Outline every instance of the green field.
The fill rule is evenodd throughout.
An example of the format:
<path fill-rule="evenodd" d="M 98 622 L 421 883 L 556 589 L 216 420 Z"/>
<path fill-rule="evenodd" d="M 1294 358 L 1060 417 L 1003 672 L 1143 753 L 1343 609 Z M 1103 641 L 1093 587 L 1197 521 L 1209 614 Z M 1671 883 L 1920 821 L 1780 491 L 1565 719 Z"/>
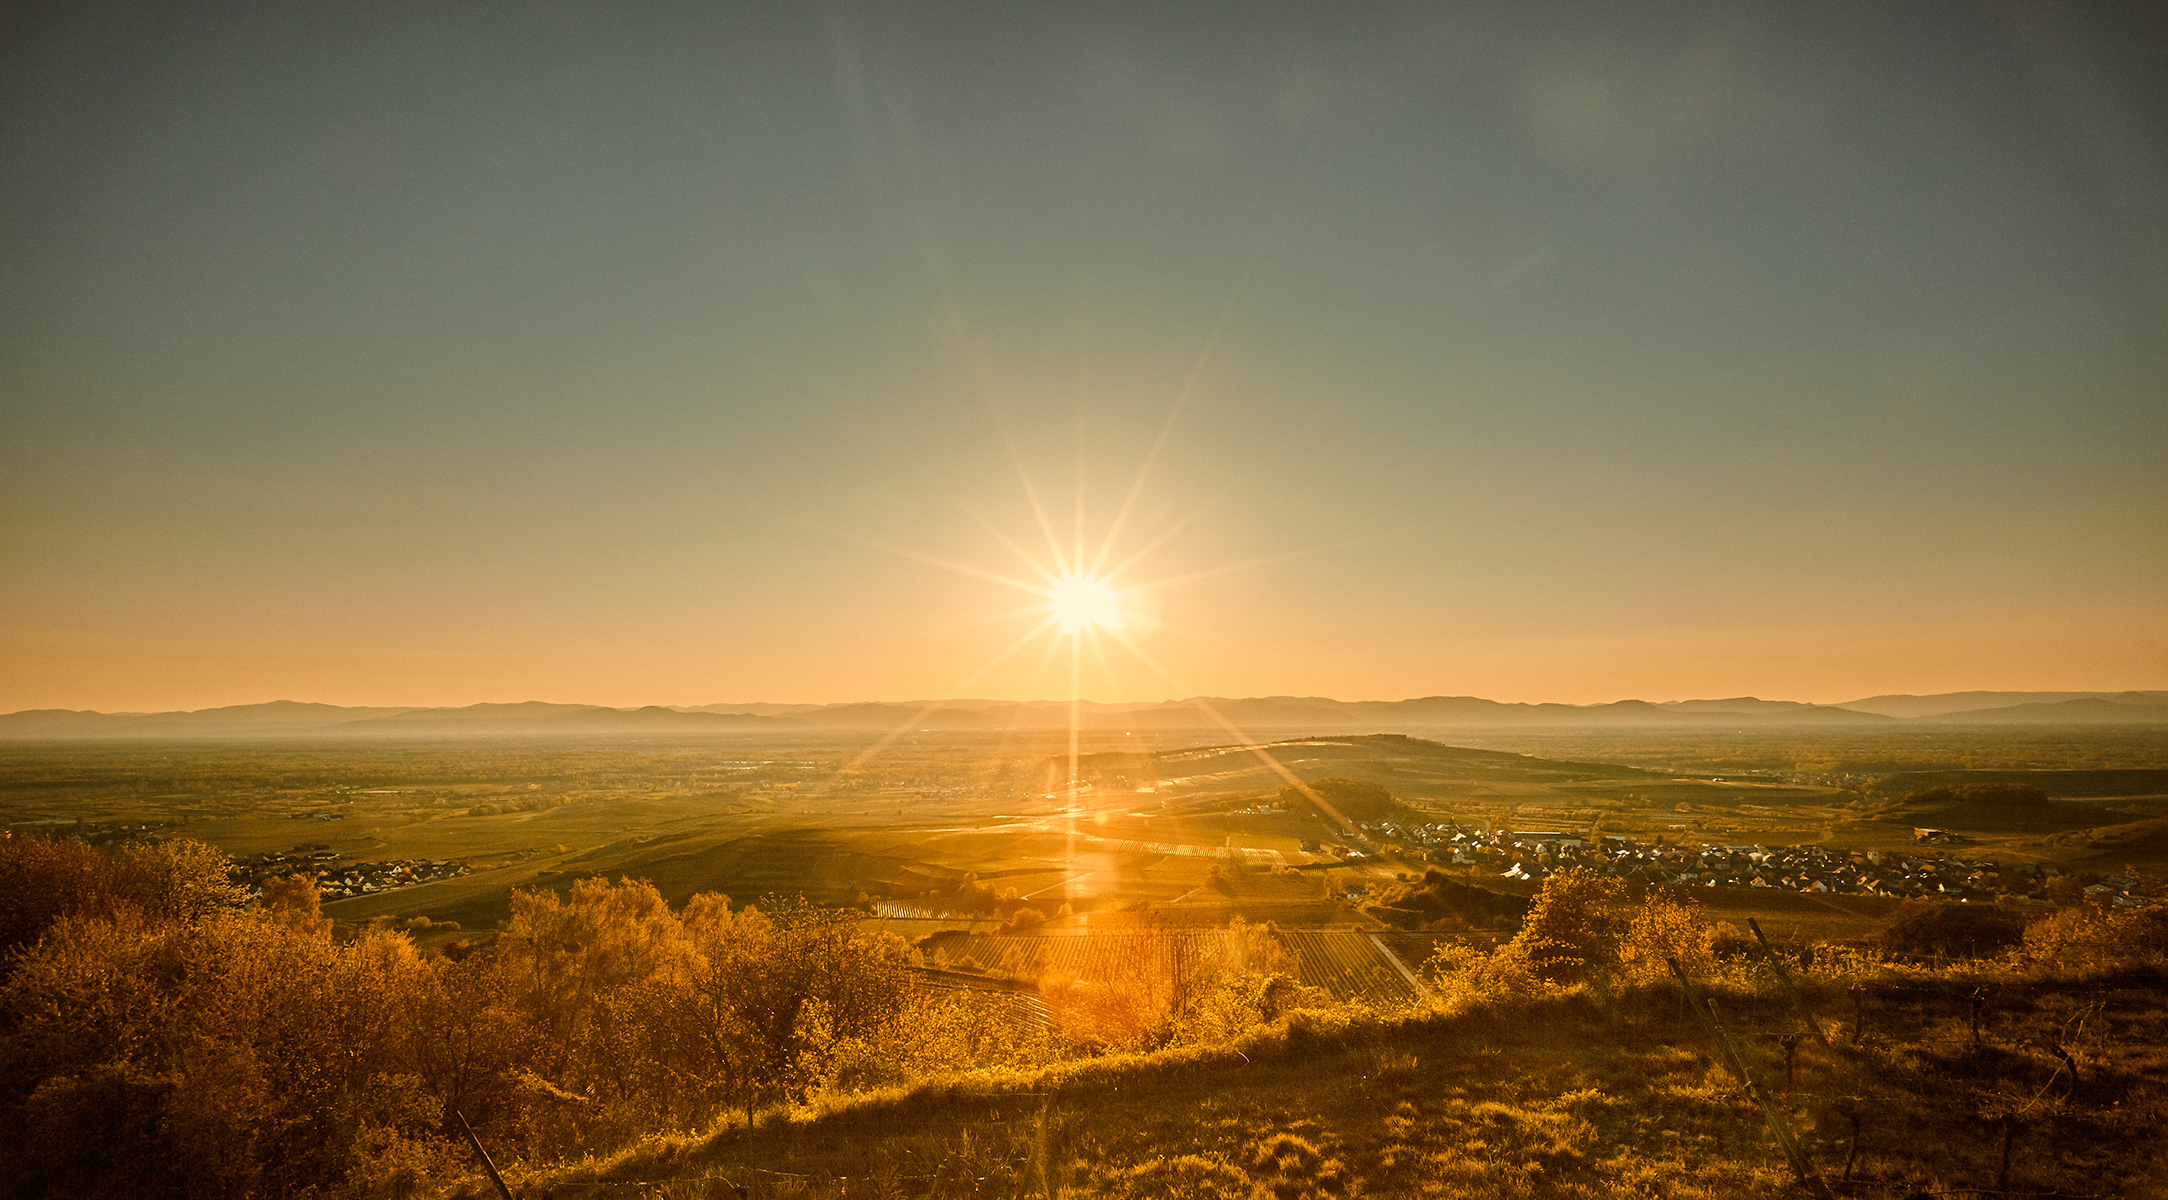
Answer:
<path fill-rule="evenodd" d="M 13 744 L 0 751 L 0 821 L 13 828 L 99 833 L 127 825 L 204 840 L 237 856 L 323 843 L 345 861 L 453 859 L 472 867 L 464 877 L 334 901 L 325 910 L 343 923 L 428 917 L 424 941 L 439 945 L 483 936 L 503 919 L 511 892 L 596 875 L 649 879 L 674 903 L 705 891 L 752 903 L 770 894 L 867 907 L 921 938 L 939 927 L 993 929 L 1021 909 L 1052 932 L 1088 930 L 1102 915 L 1144 908 L 1177 925 L 1222 926 L 1234 916 L 1295 930 L 1388 929 L 1355 897 L 1424 871 L 1425 856 L 1403 845 L 1358 861 L 1302 847 L 1347 842 L 1349 834 L 1315 813 L 1273 802 L 1285 779 L 1343 778 L 1381 784 L 1423 823 L 1702 843 L 1909 850 L 1914 823 L 1947 826 L 1970 839 L 1963 855 L 2110 871 L 2168 861 L 2160 736 L 2060 730 L 2052 734 L 1877 733 L 1632 735 L 1539 733 L 1471 749 L 1400 736 L 1322 736 L 1253 747 L 1131 735 L 1085 735 L 1073 764 L 1062 736 L 909 735 L 878 746 L 861 737 L 591 739 L 253 745 L 104 743 Z M 1865 937 L 1893 905 L 1874 897 L 1768 895 L 1727 888 L 1696 893 L 1716 917 L 1758 920 L 1781 936 Z M 1897 812 L 1887 807 L 1893 788 L 2016 777 L 2063 798 L 2031 815 Z M 1487 878 L 1484 886 L 1531 892 L 1510 880 Z"/>

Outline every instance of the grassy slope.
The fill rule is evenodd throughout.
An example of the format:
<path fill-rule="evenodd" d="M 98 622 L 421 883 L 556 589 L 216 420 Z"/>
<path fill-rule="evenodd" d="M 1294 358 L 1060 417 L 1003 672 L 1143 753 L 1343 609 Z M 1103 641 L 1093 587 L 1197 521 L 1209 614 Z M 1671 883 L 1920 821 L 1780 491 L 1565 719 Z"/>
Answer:
<path fill-rule="evenodd" d="M 1279 1025 L 1229 1046 L 1089 1061 L 1022 1078 L 931 1085 L 767 1120 L 748 1137 L 740 1124 L 704 1138 L 652 1141 L 613 1160 L 520 1175 L 526 1198 L 649 1195 L 953 1196 L 1719 1196 L 1799 1194 L 1757 1111 L 1721 1068 L 1675 992 L 1660 988 L 1606 1003 L 1570 998 L 1328 1026 Z M 1878 1197 L 1996 1186 L 2003 1147 L 1999 1108 L 2016 1107 L 2008 1188 L 2040 1195 L 2163 1195 L 2168 1176 L 2157 1133 L 2168 1119 L 2168 979 L 2154 974 L 2086 984 L 1991 986 L 1980 1047 L 1971 1043 L 1971 981 L 1883 982 L 1868 995 L 1865 1045 L 1802 1046 L 1788 1089 L 1776 1037 L 1798 1028 L 1777 998 L 1735 994 L 1722 1007 L 1734 1036 L 1840 1194 Z M 1862 1115 L 1861 1147 L 1851 1183 L 1840 1181 L 1852 1131 L 1844 1106 Z M 1851 1016 L 1850 1001 L 1832 985 L 1816 1001 L 1830 1017 Z M 2082 1078 L 2075 1087 L 2041 1040 L 2072 1050 Z"/>

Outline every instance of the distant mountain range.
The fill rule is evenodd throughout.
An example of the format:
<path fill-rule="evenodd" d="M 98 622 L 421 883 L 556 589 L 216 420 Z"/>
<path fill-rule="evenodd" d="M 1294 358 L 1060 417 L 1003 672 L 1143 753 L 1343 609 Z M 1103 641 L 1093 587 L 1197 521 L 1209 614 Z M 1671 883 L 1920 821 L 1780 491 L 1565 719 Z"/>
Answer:
<path fill-rule="evenodd" d="M 1321 697 L 1210 698 L 1124 704 L 1084 702 L 1075 707 L 1082 726 L 1096 731 L 1221 729 L 1225 723 L 1246 732 L 1400 731 L 1516 727 L 1758 728 L 1762 727 L 1887 728 L 1922 725 L 2077 725 L 2168 726 L 2168 690 L 2112 693 L 1967 692 L 1928 696 L 1880 696 L 1833 706 L 1749 697 L 1652 703 L 1635 699 L 1592 705 L 1505 703 L 1473 697 L 1429 697 L 1398 701 L 1342 701 Z M 1061 701 L 950 700 L 924 703 L 738 704 L 630 709 L 537 702 L 424 708 L 352 707 L 285 701 L 182 712 L 122 713 L 43 709 L 0 715 L 0 740 L 306 737 L 469 737 L 634 734 L 781 734 L 855 730 L 1040 731 L 1068 728 L 1072 705 Z"/>
<path fill-rule="evenodd" d="M 203 738 L 286 736 L 386 737 L 446 737 L 652 733 L 800 732 L 810 727 L 802 720 L 738 712 L 686 711 L 656 706 L 634 709 L 548 703 L 480 704 L 458 708 L 376 708 L 279 701 L 270 703 L 166 713 L 106 713 L 59 709 L 28 710 L 0 716 L 0 740 L 27 740 L 98 738 Z"/>
<path fill-rule="evenodd" d="M 1843 703 L 1840 707 L 1902 718 L 1961 716 L 1967 717 L 2019 708 L 2033 710 L 2084 701 L 2106 701 L 2111 703 L 2147 707 L 2168 703 L 2168 692 L 2039 692 L 1968 691 L 1930 695 L 1882 695 Z M 2082 708 L 2060 710 L 2067 713 L 2087 711 Z"/>

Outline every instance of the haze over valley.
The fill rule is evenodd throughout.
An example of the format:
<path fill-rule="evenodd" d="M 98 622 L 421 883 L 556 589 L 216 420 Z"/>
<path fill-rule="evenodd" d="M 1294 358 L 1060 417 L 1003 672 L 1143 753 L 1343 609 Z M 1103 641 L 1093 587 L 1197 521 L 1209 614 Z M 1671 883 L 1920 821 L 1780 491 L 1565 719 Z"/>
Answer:
<path fill-rule="evenodd" d="M 172 713 L 105 713 L 34 709 L 0 716 L 0 739 L 275 737 L 554 736 L 607 733 L 784 733 L 844 730 L 1044 731 L 1077 727 L 1099 731 L 1252 729 L 1261 731 L 1424 730 L 1543 727 L 1894 727 L 1902 723 L 1974 725 L 2168 725 L 2168 691 L 2104 693 L 1956 693 L 1940 696 L 1881 696 L 1835 705 L 1744 698 L 1588 705 L 1500 703 L 1472 697 L 1433 697 L 1395 702 L 1341 702 L 1320 697 L 1216 698 L 1125 704 L 972 700 L 817 705 L 760 703 L 626 709 L 536 702 L 437 708 L 358 708 L 288 701 Z"/>

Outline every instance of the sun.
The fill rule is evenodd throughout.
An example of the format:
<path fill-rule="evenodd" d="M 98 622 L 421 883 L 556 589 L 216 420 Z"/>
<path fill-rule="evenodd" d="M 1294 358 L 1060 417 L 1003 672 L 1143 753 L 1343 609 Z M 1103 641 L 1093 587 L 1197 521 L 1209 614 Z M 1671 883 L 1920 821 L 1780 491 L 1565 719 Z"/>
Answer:
<path fill-rule="evenodd" d="M 1037 551 L 952 495 L 951 501 L 1011 556 L 1019 569 L 992 568 L 840 532 L 841 537 L 1032 597 L 1029 607 L 1005 611 L 999 619 L 1036 618 L 1027 630 L 992 655 L 944 694 L 959 697 L 1031 645 L 1043 647 L 1031 686 L 1035 689 L 1066 643 L 1068 666 L 1068 788 L 1048 791 L 1045 799 L 1075 798 L 1096 786 L 1079 782 L 1087 724 L 1105 724 L 1098 712 L 1087 716 L 1083 684 L 1087 654 L 1112 681 L 1117 676 L 1106 650 L 1119 648 L 1247 750 L 1344 828 L 1351 839 L 1363 841 L 1365 836 L 1273 754 L 1151 655 L 1140 640 L 1159 626 L 1154 598 L 1168 589 L 1329 549 L 1320 545 L 1168 576 L 1135 579 L 1130 572 L 1212 507 L 1208 500 L 1125 554 L 1117 552 L 1161 449 L 1156 442 L 1101 535 L 1087 538 L 1080 457 L 1074 540 L 1062 536 L 1013 444 L 1009 448 L 1029 511 L 1045 541 Z M 886 735 L 859 752 L 838 770 L 838 780 L 878 754 L 948 701 L 925 701 Z M 1159 443 L 1174 423 L 1171 412 Z"/>
<path fill-rule="evenodd" d="M 1052 616 L 1065 634 L 1075 635 L 1091 627 L 1120 630 L 1124 624 L 1119 607 L 1117 593 L 1105 580 L 1089 575 L 1072 575 L 1062 579 L 1046 591 Z"/>

